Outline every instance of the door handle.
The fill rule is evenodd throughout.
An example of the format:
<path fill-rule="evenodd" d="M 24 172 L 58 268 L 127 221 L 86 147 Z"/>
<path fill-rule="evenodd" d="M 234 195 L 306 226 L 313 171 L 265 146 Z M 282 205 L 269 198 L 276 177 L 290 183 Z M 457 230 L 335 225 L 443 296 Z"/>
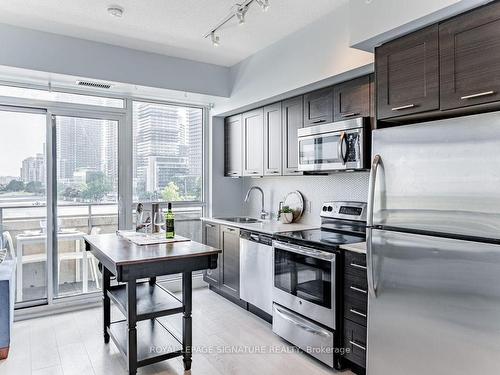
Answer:
<path fill-rule="evenodd" d="M 352 286 L 350 286 L 350 289 L 357 292 L 365 294 L 367 294 L 367 291 L 363 289 Z"/>
<path fill-rule="evenodd" d="M 474 94 L 463 96 L 460 99 L 462 100 L 471 99 L 479 97 L 491 95 L 495 94 L 495 91 L 491 90 L 492 91 L 487 91 Z"/>
<path fill-rule="evenodd" d="M 349 113 L 345 113 L 341 114 L 341 118 L 342 117 L 344 118 L 351 117 L 359 115 L 360 114 L 355 112 L 351 112 Z"/>
<path fill-rule="evenodd" d="M 351 340 L 350 339 L 349 343 L 354 346 L 364 351 L 366 351 L 366 347 L 363 346 Z"/>
<path fill-rule="evenodd" d="M 367 269 L 367 266 L 359 265 L 361 264 L 353 263 L 351 261 L 350 266 L 357 268 L 359 268 L 365 270 Z"/>
<path fill-rule="evenodd" d="M 372 163 L 369 179 L 368 204 L 367 205 L 367 227 L 366 231 L 367 241 L 366 240 L 367 246 L 367 272 L 368 290 L 371 297 L 376 298 L 376 288 L 374 280 L 373 264 L 372 245 L 372 237 L 373 215 L 373 209 L 376 179 L 378 168 L 382 161 L 381 156 L 378 154 L 374 156 Z"/>
<path fill-rule="evenodd" d="M 415 106 L 415 104 L 407 104 L 409 105 L 405 105 L 397 107 L 391 108 L 392 111 L 397 111 L 407 109 L 414 108 Z"/>
<path fill-rule="evenodd" d="M 367 316 L 367 314 L 362 313 L 354 309 L 350 309 L 350 312 L 359 316 L 366 318 Z"/>
<path fill-rule="evenodd" d="M 316 120 L 311 122 L 311 123 L 316 124 L 321 123 L 327 121 L 324 119 L 319 119 L 321 120 Z"/>

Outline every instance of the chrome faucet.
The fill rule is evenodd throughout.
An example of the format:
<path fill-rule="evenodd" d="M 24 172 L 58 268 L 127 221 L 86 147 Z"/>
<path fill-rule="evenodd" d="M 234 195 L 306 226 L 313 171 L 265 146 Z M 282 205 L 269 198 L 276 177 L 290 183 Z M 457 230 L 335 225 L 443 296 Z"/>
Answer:
<path fill-rule="evenodd" d="M 264 206 L 264 194 L 263 190 L 260 187 L 256 186 L 252 186 L 247 192 L 245 197 L 244 202 L 247 202 L 249 198 L 251 191 L 255 189 L 256 190 L 260 191 L 262 199 L 261 202 L 261 207 L 260 218 L 263 220 L 265 220 L 269 214 L 269 213 L 265 211 Z"/>

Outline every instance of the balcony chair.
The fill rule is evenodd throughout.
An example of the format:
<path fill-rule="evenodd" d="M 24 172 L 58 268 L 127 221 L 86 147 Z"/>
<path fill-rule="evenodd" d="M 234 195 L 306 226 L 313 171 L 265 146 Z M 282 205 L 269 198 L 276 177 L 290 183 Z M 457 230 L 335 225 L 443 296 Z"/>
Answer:
<path fill-rule="evenodd" d="M 60 267 L 62 261 L 75 260 L 83 260 L 84 251 L 75 252 L 59 253 L 58 270 L 58 275 L 60 275 Z M 97 288 L 100 288 L 97 267 L 97 261 L 90 253 L 86 254 L 86 255 L 90 265 L 90 269 L 92 276 L 95 281 Z M 89 235 L 95 235 L 100 234 L 101 228 L 96 227 L 92 227 Z M 85 284 L 89 280 L 84 280 Z"/>

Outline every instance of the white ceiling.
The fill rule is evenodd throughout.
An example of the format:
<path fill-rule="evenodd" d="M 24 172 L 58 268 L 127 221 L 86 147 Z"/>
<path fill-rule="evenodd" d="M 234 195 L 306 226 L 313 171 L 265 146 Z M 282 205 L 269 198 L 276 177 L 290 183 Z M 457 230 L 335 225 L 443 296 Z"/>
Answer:
<path fill-rule="evenodd" d="M 237 0 L 29 0 L 0 0 L 0 22 L 13 25 L 91 40 L 157 53 L 227 66 L 232 65 L 322 17 L 347 0 L 270 0 L 270 7 L 267 12 L 262 12 L 258 4 L 253 4 L 247 14 L 246 24 L 238 26 L 235 19 L 220 31 L 221 46 L 213 47 L 208 39 L 201 38 L 225 16 Z M 111 17 L 106 10 L 110 4 L 118 4 L 126 10 L 122 18 Z"/>

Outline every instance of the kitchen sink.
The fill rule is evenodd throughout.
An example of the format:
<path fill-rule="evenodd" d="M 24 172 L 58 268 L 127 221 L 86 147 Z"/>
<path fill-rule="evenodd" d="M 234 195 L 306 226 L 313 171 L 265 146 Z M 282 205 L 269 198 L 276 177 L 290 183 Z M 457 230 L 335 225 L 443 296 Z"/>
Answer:
<path fill-rule="evenodd" d="M 227 217 L 223 218 L 217 218 L 215 219 L 226 221 L 238 223 L 259 223 L 262 221 L 260 220 L 255 218 L 247 217 Z"/>

